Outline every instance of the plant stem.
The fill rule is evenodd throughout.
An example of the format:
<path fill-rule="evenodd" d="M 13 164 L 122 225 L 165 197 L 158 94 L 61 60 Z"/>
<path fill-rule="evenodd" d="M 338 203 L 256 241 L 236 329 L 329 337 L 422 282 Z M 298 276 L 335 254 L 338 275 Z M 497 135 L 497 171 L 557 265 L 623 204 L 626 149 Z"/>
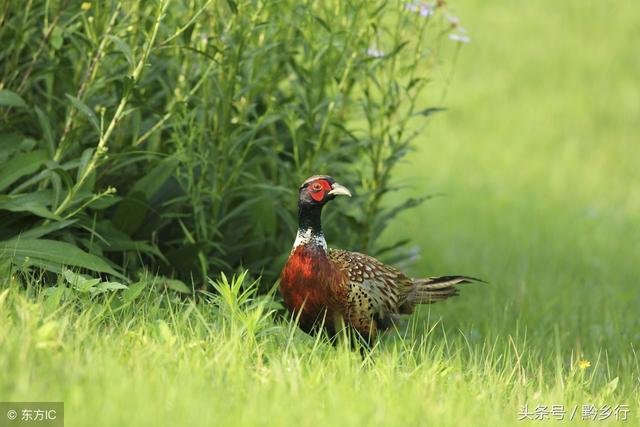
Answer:
<path fill-rule="evenodd" d="M 91 159 L 82 173 L 63 201 L 54 212 L 59 215 L 71 204 L 77 192 L 82 186 L 91 173 L 93 173 L 101 156 L 106 152 L 106 145 L 118 122 L 124 115 L 131 91 L 130 87 L 124 94 L 120 101 L 112 118 L 106 130 L 101 136 L 95 151 Z M 143 68 L 146 63 L 154 43 L 169 0 L 163 0 L 160 4 L 158 13 L 155 20 L 151 36 L 146 47 L 140 59 L 131 76 L 131 85 L 138 83 Z"/>

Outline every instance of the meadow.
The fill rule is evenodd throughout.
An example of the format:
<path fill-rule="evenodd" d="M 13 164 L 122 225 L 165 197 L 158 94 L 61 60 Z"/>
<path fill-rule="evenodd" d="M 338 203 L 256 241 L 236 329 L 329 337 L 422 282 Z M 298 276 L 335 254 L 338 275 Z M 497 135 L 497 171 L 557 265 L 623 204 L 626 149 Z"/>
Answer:
<path fill-rule="evenodd" d="M 466 274 L 483 278 L 489 283 L 465 287 L 460 298 L 422 308 L 399 329 L 387 333 L 364 358 L 346 345 L 332 346 L 324 336 L 306 336 L 284 316 L 267 265 L 281 263 L 279 248 L 293 236 L 285 215 L 267 215 L 269 225 L 241 236 L 278 234 L 277 244 L 270 241 L 249 249 L 253 255 L 248 274 L 231 261 L 245 249 L 231 238 L 227 260 L 215 245 L 194 244 L 188 253 L 199 259 L 196 277 L 205 277 L 205 285 L 191 297 L 189 277 L 180 271 L 140 272 L 140 265 L 161 258 L 171 259 L 188 238 L 171 234 L 166 247 L 141 246 L 154 240 L 137 229 L 121 240 L 143 254 L 122 256 L 117 274 L 138 274 L 138 279 L 119 290 L 120 277 L 92 281 L 69 270 L 61 275 L 15 264 L 0 284 L 0 401 L 64 401 L 66 425 L 322 425 L 355 426 L 437 425 L 640 425 L 640 292 L 640 185 L 638 137 L 640 130 L 639 55 L 640 11 L 633 2 L 551 1 L 524 2 L 455 0 L 448 11 L 460 17 L 472 41 L 461 47 L 444 37 L 445 56 L 416 104 L 446 107 L 445 111 L 405 125 L 418 133 L 411 143 L 414 149 L 399 158 L 390 182 L 407 187 L 379 200 L 368 183 L 388 184 L 350 170 L 349 159 L 339 158 L 339 167 L 364 195 L 329 206 L 334 211 L 361 209 L 352 221 L 337 212 L 326 216 L 328 244 L 374 250 L 373 243 L 339 233 L 348 223 L 370 235 L 363 221 L 409 201 L 432 194 L 439 195 L 399 213 L 382 228 L 377 249 L 409 237 L 410 243 L 386 255 L 414 275 Z M 252 172 L 276 183 L 277 203 L 294 203 L 293 189 L 314 164 L 269 173 L 262 164 L 252 163 Z M 198 230 L 193 242 L 228 233 L 226 226 L 202 224 L 208 216 L 171 209 L 158 223 L 183 222 L 182 230 Z M 252 204 L 221 206 L 199 189 L 188 194 L 186 205 L 193 203 L 229 222 L 264 218 L 238 213 Z M 197 140 L 204 125 L 186 110 L 174 111 L 186 126 L 165 131 L 175 141 Z M 138 155 L 160 170 L 172 162 L 150 156 L 153 145 Z M 197 145 L 184 145 L 179 150 L 196 152 L 201 172 L 210 161 Z M 74 231 L 62 240 L 88 246 L 87 237 Z M 337 156 L 314 153 L 325 169 Z M 596 408 L 595 420 L 583 420 L 584 406 Z M 298 124 L 302 141 L 317 128 Z M 63 217 L 55 221 L 75 220 L 88 226 L 92 217 Z M 347 149 L 356 157 L 372 151 L 354 145 Z M 520 420 L 525 403 L 530 413 L 544 419 Z M 564 421 L 551 411 L 552 405 L 564 405 Z M 614 409 L 618 404 L 628 409 L 625 422 Z M 85 131 L 93 127 L 78 107 Z M 216 128 L 242 139 L 242 131 Z M 327 105 L 317 108 L 319 119 L 326 117 Z M 129 133 L 115 134 L 120 146 Z M 95 258 L 77 268 L 95 267 Z M 181 140 L 172 133 L 193 132 Z M 344 143 L 339 130 L 330 136 Z M 43 260 L 36 267 L 55 269 Z M 144 137 L 144 125 L 134 138 Z M 188 169 L 181 178 L 190 182 Z"/>

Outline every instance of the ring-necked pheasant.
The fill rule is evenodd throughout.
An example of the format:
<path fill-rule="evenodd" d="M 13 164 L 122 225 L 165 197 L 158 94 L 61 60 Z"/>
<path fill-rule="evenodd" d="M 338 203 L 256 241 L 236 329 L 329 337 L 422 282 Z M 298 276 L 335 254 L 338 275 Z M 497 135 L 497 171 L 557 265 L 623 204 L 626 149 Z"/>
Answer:
<path fill-rule="evenodd" d="M 465 276 L 449 276 L 413 279 L 394 268 L 383 264 L 372 257 L 359 253 L 327 248 L 321 225 L 321 212 L 324 205 L 339 195 L 351 196 L 350 191 L 329 176 L 313 176 L 300 185 L 298 202 L 299 227 L 294 245 L 288 260 L 281 273 L 280 290 L 287 307 L 299 320 L 299 326 L 308 333 L 317 325 L 323 325 L 330 335 L 334 335 L 342 323 L 356 329 L 365 339 L 370 340 L 380 330 L 388 328 L 399 314 L 411 314 L 415 305 L 437 302 L 458 294 L 455 285 L 480 280 Z"/>

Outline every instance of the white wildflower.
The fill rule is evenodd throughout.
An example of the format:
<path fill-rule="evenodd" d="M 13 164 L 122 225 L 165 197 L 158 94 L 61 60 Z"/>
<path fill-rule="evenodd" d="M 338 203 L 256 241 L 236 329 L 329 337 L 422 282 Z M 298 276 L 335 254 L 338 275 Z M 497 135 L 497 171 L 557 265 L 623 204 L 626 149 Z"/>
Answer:
<path fill-rule="evenodd" d="M 447 37 L 451 40 L 459 43 L 466 44 L 470 42 L 471 41 L 470 37 L 464 34 L 452 33 Z"/>
<path fill-rule="evenodd" d="M 384 57 L 385 53 L 381 50 L 380 50 L 375 47 L 370 47 L 367 51 L 367 55 L 374 58 L 379 58 Z"/>

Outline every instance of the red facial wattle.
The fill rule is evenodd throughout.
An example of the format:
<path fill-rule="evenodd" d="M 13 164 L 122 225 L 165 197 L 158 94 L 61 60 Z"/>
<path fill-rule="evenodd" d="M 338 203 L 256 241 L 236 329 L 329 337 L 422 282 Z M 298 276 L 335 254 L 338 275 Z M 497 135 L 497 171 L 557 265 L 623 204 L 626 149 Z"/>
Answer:
<path fill-rule="evenodd" d="M 324 197 L 324 191 L 319 191 L 313 192 L 313 190 L 310 194 L 313 199 L 318 202 L 322 201 Z"/>
<path fill-rule="evenodd" d="M 325 194 L 331 190 L 331 185 L 328 181 L 324 180 L 318 180 L 309 185 L 308 188 L 309 193 L 315 201 L 320 202 L 325 198 Z"/>

